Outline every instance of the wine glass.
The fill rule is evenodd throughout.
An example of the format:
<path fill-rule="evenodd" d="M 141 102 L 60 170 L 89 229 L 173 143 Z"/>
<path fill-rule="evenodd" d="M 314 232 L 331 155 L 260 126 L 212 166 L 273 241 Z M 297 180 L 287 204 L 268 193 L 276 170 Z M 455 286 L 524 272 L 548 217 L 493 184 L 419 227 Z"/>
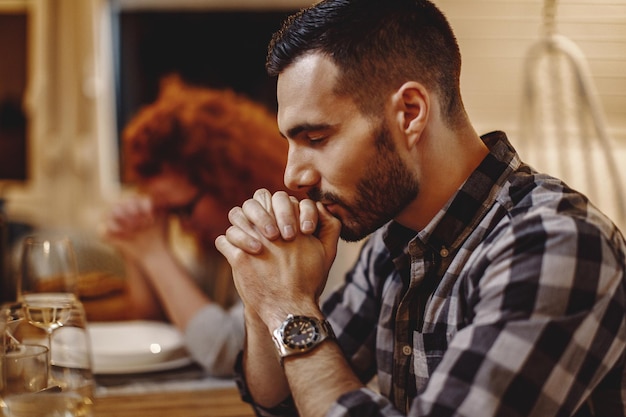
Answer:
<path fill-rule="evenodd" d="M 23 301 L 30 294 L 50 293 L 65 294 L 64 298 L 71 298 L 76 297 L 78 272 L 75 252 L 71 240 L 66 237 L 47 237 L 29 236 L 23 240 L 22 246 L 20 272 L 17 288 L 18 301 Z"/>
<path fill-rule="evenodd" d="M 91 348 L 87 330 L 87 322 L 84 308 L 78 297 L 78 268 L 75 252 L 69 237 L 42 237 L 30 236 L 23 241 L 21 259 L 20 274 L 17 287 L 18 302 L 22 302 L 26 321 L 34 327 L 44 330 L 47 337 L 47 345 L 49 349 L 49 386 L 58 386 L 66 393 L 75 393 L 79 396 L 84 407 L 89 408 L 93 401 L 93 390 L 94 384 L 91 359 Z"/>
<path fill-rule="evenodd" d="M 73 305 L 78 301 L 76 294 L 77 282 L 77 266 L 75 254 L 71 241 L 65 237 L 48 237 L 28 236 L 22 243 L 21 261 L 17 289 L 18 302 L 22 302 L 26 320 L 32 325 L 45 331 L 50 355 L 52 354 L 52 336 L 53 332 L 63 326 L 71 317 Z"/>

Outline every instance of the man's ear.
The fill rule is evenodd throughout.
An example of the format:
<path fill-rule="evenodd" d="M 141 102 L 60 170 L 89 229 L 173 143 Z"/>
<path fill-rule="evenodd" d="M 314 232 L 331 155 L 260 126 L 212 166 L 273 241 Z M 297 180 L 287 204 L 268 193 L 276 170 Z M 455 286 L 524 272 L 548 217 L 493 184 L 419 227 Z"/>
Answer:
<path fill-rule="evenodd" d="M 393 109 L 395 113 L 398 126 L 406 135 L 409 147 L 413 146 L 420 138 L 427 124 L 430 108 L 430 99 L 428 91 L 421 83 L 410 81 L 403 84 L 396 92 L 393 96 L 392 101 Z"/>

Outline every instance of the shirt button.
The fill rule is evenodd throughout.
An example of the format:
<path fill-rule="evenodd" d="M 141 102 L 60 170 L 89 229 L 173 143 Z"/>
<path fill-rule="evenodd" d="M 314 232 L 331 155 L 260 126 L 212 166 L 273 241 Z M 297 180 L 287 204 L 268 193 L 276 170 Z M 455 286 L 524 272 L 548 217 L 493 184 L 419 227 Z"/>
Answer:
<path fill-rule="evenodd" d="M 412 354 L 412 350 L 411 346 L 407 345 L 404 345 L 402 349 L 402 353 L 407 356 L 410 356 Z"/>
<path fill-rule="evenodd" d="M 442 249 L 440 251 L 440 255 L 442 258 L 446 258 L 449 254 L 449 250 L 444 247 L 442 247 Z"/>

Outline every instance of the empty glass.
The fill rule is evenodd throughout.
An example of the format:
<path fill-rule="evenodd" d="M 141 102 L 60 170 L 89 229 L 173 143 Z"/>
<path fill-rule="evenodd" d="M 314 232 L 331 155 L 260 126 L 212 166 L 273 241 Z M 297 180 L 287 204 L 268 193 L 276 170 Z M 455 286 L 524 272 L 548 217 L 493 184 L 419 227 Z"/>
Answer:
<path fill-rule="evenodd" d="M 0 361 L 3 378 L 3 384 L 0 394 L 0 415 L 11 417 L 25 417 L 31 414 L 22 414 L 15 412 L 26 405 L 30 407 L 39 406 L 31 396 L 47 388 L 48 378 L 48 347 L 41 345 L 34 345 L 20 344 L 9 350 L 0 350 Z"/>
<path fill-rule="evenodd" d="M 20 258 L 20 271 L 17 287 L 17 293 L 18 301 L 26 301 L 30 294 L 57 294 L 61 293 L 76 297 L 78 268 L 75 253 L 71 240 L 66 237 L 51 237 L 29 236 L 22 241 L 22 250 Z"/>
<path fill-rule="evenodd" d="M 20 344 L 9 351 L 0 351 L 0 357 L 4 378 L 4 384 L 0 393 L 0 414 L 5 417 L 84 417 L 89 416 L 91 412 L 90 405 L 86 405 L 82 395 L 73 391 L 65 391 L 56 386 L 48 386 L 49 355 L 47 346 L 41 345 Z"/>
<path fill-rule="evenodd" d="M 2 398 L 6 399 L 8 396 L 39 391 L 47 387 L 48 377 L 48 347 L 41 345 L 20 344 L 18 347 L 9 351 L 0 352 L 0 356 L 2 359 L 2 366 L 5 383 L 2 392 Z"/>

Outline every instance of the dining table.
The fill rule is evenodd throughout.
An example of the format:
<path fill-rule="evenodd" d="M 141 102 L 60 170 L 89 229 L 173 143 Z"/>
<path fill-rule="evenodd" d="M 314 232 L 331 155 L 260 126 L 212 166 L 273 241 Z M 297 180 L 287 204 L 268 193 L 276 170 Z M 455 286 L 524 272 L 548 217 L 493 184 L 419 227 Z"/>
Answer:
<path fill-rule="evenodd" d="M 94 417 L 157 417 L 161 416 L 208 417 L 253 417 L 254 413 L 249 405 L 242 402 L 235 387 L 226 388 L 165 392 L 118 394 L 109 396 L 97 397 L 94 406 Z"/>
<path fill-rule="evenodd" d="M 242 401 L 234 377 L 214 377 L 191 359 L 185 349 L 182 334 L 171 324 L 159 321 L 127 320 L 118 319 L 109 321 L 93 320 L 89 325 L 93 357 L 94 393 L 93 417 L 254 417 L 255 413 L 250 405 Z"/>
<path fill-rule="evenodd" d="M 93 412 L 93 417 L 158 417 L 162 416 L 201 417 L 251 417 L 255 415 L 251 406 L 242 401 L 234 380 L 229 378 L 218 378 L 207 376 L 196 364 L 180 369 L 146 374 L 114 375 L 96 375 L 96 385 Z"/>

